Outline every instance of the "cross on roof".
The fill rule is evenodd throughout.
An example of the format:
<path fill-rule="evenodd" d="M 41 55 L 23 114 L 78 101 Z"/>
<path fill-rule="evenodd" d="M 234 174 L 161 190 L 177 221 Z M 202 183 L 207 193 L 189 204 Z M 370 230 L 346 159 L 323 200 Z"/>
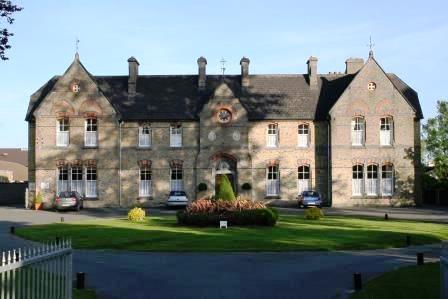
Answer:
<path fill-rule="evenodd" d="M 80 41 L 76 36 L 75 41 L 75 47 L 76 53 L 78 53 L 79 47 L 79 43 Z"/>
<path fill-rule="evenodd" d="M 226 70 L 225 65 L 226 61 L 223 57 L 220 61 L 221 65 L 222 76 L 224 77 L 225 71 Z"/>
<path fill-rule="evenodd" d="M 369 53 L 369 57 L 373 57 L 373 48 L 375 45 L 376 44 L 372 42 L 372 37 L 370 36 L 369 40 L 369 44 L 366 46 L 368 46 L 370 50 Z"/>

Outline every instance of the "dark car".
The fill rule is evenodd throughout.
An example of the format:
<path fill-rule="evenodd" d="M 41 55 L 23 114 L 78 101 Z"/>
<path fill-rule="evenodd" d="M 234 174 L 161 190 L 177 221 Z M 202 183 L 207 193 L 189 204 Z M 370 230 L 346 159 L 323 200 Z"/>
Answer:
<path fill-rule="evenodd" d="M 58 210 L 66 210 L 71 209 L 79 211 L 79 210 L 83 208 L 83 198 L 78 191 L 64 191 L 59 193 L 55 200 L 55 209 Z"/>
<path fill-rule="evenodd" d="M 321 196 L 319 192 L 315 191 L 303 191 L 298 197 L 298 203 L 300 208 L 314 206 L 321 208 L 323 204 L 323 201 Z"/>

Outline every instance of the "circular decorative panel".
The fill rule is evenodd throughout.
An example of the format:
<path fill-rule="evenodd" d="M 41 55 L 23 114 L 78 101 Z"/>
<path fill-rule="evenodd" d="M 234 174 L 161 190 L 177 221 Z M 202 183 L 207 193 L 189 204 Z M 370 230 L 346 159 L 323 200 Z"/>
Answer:
<path fill-rule="evenodd" d="M 232 136 L 235 141 L 239 141 L 240 139 L 240 133 L 238 131 L 234 131 Z"/>
<path fill-rule="evenodd" d="M 211 141 L 214 141 L 216 138 L 216 133 L 214 131 L 210 131 L 208 135 L 208 139 Z"/>
<path fill-rule="evenodd" d="M 218 119 L 219 122 L 223 123 L 227 123 L 231 121 L 232 116 L 231 112 L 227 109 L 223 109 L 225 108 L 219 110 L 217 115 Z"/>

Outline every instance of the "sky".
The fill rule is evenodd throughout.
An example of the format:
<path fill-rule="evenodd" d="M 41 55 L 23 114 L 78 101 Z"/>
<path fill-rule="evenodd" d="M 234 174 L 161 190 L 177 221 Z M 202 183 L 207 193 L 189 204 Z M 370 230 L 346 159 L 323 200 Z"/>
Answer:
<path fill-rule="evenodd" d="M 0 63 L 0 147 L 27 147 L 27 124 L 24 120 L 30 95 L 53 76 L 63 74 L 74 58 L 76 37 L 80 40 L 79 52 L 82 63 L 93 75 L 126 75 L 128 70 L 127 58 L 134 55 L 140 62 L 139 74 L 197 74 L 197 57 L 207 57 L 207 74 L 220 73 L 220 60 L 224 57 L 226 61 L 226 74 L 240 73 L 239 61 L 243 56 L 250 57 L 250 74 L 283 74 L 306 73 L 306 60 L 312 55 L 318 57 L 318 73 L 345 71 L 345 60 L 349 57 L 368 58 L 369 35 L 373 40 L 375 57 L 385 71 L 395 73 L 418 92 L 425 119 L 435 116 L 437 100 L 448 99 L 448 20 L 447 16 L 448 4 L 447 0 L 405 1 L 281 1 L 245 0 L 209 1 L 165 1 L 48 0 L 13 0 L 13 3 L 23 6 L 24 10 L 15 14 L 15 23 L 6 27 L 16 35 L 10 39 L 12 47 L 7 53 L 10 60 Z M 6 26 L 5 22 L 0 21 L 0 28 Z"/>

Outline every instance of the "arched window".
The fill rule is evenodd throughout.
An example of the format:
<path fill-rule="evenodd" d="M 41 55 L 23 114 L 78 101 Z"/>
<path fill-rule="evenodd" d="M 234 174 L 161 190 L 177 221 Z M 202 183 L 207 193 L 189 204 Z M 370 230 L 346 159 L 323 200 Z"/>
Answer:
<path fill-rule="evenodd" d="M 361 196 L 363 193 L 363 165 L 359 164 L 352 166 L 352 195 L 355 196 Z"/>
<path fill-rule="evenodd" d="M 267 167 L 266 180 L 267 184 L 266 189 L 266 195 L 269 196 L 278 196 L 279 194 L 279 174 L 278 165 L 271 165 Z"/>
<path fill-rule="evenodd" d="M 356 117 L 352 119 L 351 126 L 351 133 L 352 145 L 355 146 L 363 146 L 365 141 L 365 121 L 363 117 Z"/>
<path fill-rule="evenodd" d="M 170 185 L 171 187 L 171 191 L 183 191 L 183 172 L 182 165 L 173 165 L 171 168 L 171 181 Z"/>
<path fill-rule="evenodd" d="M 300 124 L 298 127 L 298 146 L 301 147 L 308 147 L 310 138 L 309 137 L 309 125 L 307 124 Z"/>
<path fill-rule="evenodd" d="M 97 119 L 95 118 L 87 118 L 85 121 L 85 146 L 88 147 L 96 147 L 97 145 Z"/>
<path fill-rule="evenodd" d="M 151 168 L 147 166 L 142 166 L 144 167 L 140 167 L 140 175 L 139 192 L 139 196 L 142 197 L 147 197 L 151 196 L 152 192 L 152 173 Z"/>
<path fill-rule="evenodd" d="M 279 141 L 278 134 L 278 128 L 277 124 L 269 124 L 267 130 L 267 147 L 278 147 L 278 139 Z"/>
<path fill-rule="evenodd" d="M 297 184 L 298 188 L 298 194 L 300 195 L 303 191 L 307 191 L 311 189 L 311 182 L 310 177 L 311 179 L 310 172 L 310 167 L 306 165 L 304 165 L 298 167 L 298 180 Z"/>
<path fill-rule="evenodd" d="M 69 119 L 67 118 L 61 118 L 57 120 L 57 125 L 56 144 L 58 146 L 65 147 L 69 145 Z"/>
<path fill-rule="evenodd" d="M 144 124 L 144 125 L 139 126 L 139 147 L 151 147 L 151 131 L 152 131 L 150 126 L 148 124 Z"/>
<path fill-rule="evenodd" d="M 57 194 L 64 191 L 69 191 L 69 187 L 68 182 L 69 178 L 68 174 L 68 170 L 67 166 L 59 166 L 58 169 L 58 173 L 57 190 Z"/>
<path fill-rule="evenodd" d="M 366 190 L 366 194 L 369 196 L 377 196 L 378 194 L 378 186 L 379 188 L 378 179 L 378 166 L 374 164 L 372 164 L 367 166 L 367 171 Z"/>
<path fill-rule="evenodd" d="M 391 146 L 393 142 L 393 118 L 391 117 L 384 117 L 380 119 L 380 145 L 383 146 Z"/>
<path fill-rule="evenodd" d="M 381 192 L 383 196 L 392 196 L 394 191 L 394 169 L 392 164 L 386 164 L 382 166 L 381 173 Z"/>

